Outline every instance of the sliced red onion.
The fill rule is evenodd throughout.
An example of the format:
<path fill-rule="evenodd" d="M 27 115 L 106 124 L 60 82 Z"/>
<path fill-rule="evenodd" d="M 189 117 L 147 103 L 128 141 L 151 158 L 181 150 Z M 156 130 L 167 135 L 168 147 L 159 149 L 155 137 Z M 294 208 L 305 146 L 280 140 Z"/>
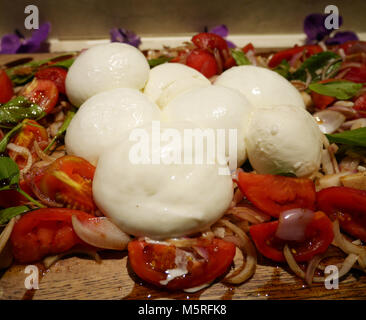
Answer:
<path fill-rule="evenodd" d="M 318 112 L 313 115 L 316 120 L 321 131 L 325 134 L 330 134 L 334 132 L 343 124 L 346 119 L 346 117 L 341 113 L 336 111 L 330 110 L 323 110 L 319 112 Z"/>
<path fill-rule="evenodd" d="M 306 228 L 309 223 L 314 217 L 314 212 L 308 209 L 297 208 L 295 209 L 288 210 L 281 213 L 279 219 L 279 224 L 276 233 L 276 237 L 284 240 L 295 241 L 301 241 L 305 239 L 305 234 Z"/>
<path fill-rule="evenodd" d="M 338 112 L 344 115 L 346 118 L 348 120 L 356 118 L 357 114 L 357 111 L 351 107 L 346 106 L 342 105 L 334 105 L 332 106 L 327 108 L 327 110 L 337 111 Z"/>

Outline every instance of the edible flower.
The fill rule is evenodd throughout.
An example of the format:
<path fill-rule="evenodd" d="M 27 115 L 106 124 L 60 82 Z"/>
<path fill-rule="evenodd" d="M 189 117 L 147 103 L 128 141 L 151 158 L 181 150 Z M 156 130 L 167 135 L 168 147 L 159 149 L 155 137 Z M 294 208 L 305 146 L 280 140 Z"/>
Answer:
<path fill-rule="evenodd" d="M 115 42 L 126 43 L 131 45 L 137 48 L 141 43 L 141 39 L 133 32 L 129 30 L 122 28 L 114 28 L 110 30 L 110 32 L 111 42 Z"/>
<path fill-rule="evenodd" d="M 225 39 L 227 43 L 229 48 L 235 48 L 236 46 L 234 43 L 226 39 L 229 33 L 227 26 L 224 24 L 220 24 L 222 25 L 215 26 L 212 28 L 208 30 L 207 30 L 207 26 L 205 29 L 210 33 L 213 33 L 220 36 Z"/>

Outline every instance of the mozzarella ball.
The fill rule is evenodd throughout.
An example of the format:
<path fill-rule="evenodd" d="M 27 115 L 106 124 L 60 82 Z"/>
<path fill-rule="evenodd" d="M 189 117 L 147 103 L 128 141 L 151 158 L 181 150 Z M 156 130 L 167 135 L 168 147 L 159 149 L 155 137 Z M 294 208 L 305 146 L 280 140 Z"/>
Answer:
<path fill-rule="evenodd" d="M 160 109 L 154 104 L 139 91 L 135 89 L 125 88 L 117 88 L 97 94 L 89 99 L 82 105 L 73 118 L 67 130 L 65 138 L 65 142 L 67 153 L 81 157 L 96 165 L 99 157 L 105 150 L 115 145 L 120 139 L 122 134 L 127 131 L 155 120 L 160 120 Z"/>
<path fill-rule="evenodd" d="M 161 141 L 160 148 L 156 143 L 152 144 L 152 126 L 146 126 L 131 131 L 131 136 L 124 139 L 118 145 L 101 155 L 96 170 L 93 182 L 93 195 L 98 208 L 116 224 L 124 232 L 137 236 L 144 236 L 155 239 L 163 239 L 188 235 L 197 232 L 206 230 L 209 226 L 221 218 L 230 205 L 233 195 L 233 186 L 231 175 L 219 175 L 220 166 L 216 163 L 210 164 L 186 164 L 183 160 L 179 163 L 170 160 L 171 153 L 179 152 L 182 160 L 185 152 L 191 153 L 192 149 L 188 148 L 174 140 L 168 142 Z M 168 130 L 175 130 L 179 135 L 183 132 L 176 124 L 172 124 L 172 128 L 162 126 L 158 131 L 162 135 L 169 134 Z M 149 140 L 137 139 L 134 135 L 142 130 L 144 130 L 140 137 L 145 136 Z M 137 157 L 135 152 L 138 148 L 141 152 Z M 155 156 L 155 162 L 151 161 Z"/>
<path fill-rule="evenodd" d="M 128 44 L 116 43 L 109 43 L 96 46 L 85 51 L 78 56 L 70 68 L 67 75 L 65 84 L 67 96 L 73 105 L 79 106 L 89 98 L 98 93 L 115 88 L 127 88 L 142 89 L 145 85 L 148 78 L 150 68 L 144 55 L 136 48 Z"/>
<path fill-rule="evenodd" d="M 145 94 L 162 109 L 174 98 L 180 94 L 195 88 L 210 86 L 211 85 L 210 81 L 195 69 L 179 63 L 165 63 L 155 67 L 150 71 L 149 78 L 144 90 Z"/>
<path fill-rule="evenodd" d="M 322 135 L 316 122 L 310 114 L 303 109 L 285 105 L 273 107 L 264 107 L 256 109 L 252 115 L 249 125 L 246 138 L 248 157 L 253 168 L 259 173 L 263 174 L 292 173 L 299 177 L 308 175 L 318 170 L 320 166 L 322 145 Z"/>
<path fill-rule="evenodd" d="M 251 105 L 245 97 L 238 91 L 228 88 L 210 85 L 209 87 L 195 89 L 185 93 L 172 100 L 163 111 L 163 118 L 167 121 L 174 121 L 183 120 L 190 121 L 205 129 L 214 129 L 216 134 L 218 129 L 225 129 L 225 152 L 227 158 L 230 154 L 229 129 L 235 129 L 237 134 L 237 160 L 238 166 L 242 165 L 246 159 L 246 149 L 244 136 L 246 131 L 250 114 L 253 109 Z"/>
<path fill-rule="evenodd" d="M 239 90 L 250 102 L 255 107 L 282 105 L 291 105 L 306 108 L 301 95 L 295 87 L 286 79 L 277 73 L 265 68 L 253 66 L 238 66 L 229 69 L 224 72 L 215 80 L 214 85 L 227 87 Z"/>

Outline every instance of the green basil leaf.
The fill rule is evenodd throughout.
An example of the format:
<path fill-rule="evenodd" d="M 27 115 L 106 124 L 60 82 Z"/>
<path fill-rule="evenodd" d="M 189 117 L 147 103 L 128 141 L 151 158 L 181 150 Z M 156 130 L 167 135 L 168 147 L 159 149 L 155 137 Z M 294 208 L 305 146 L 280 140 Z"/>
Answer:
<path fill-rule="evenodd" d="M 62 67 L 68 69 L 69 69 L 75 60 L 75 58 L 71 58 L 69 59 L 63 60 L 50 65 L 50 67 Z"/>
<path fill-rule="evenodd" d="M 150 68 L 152 68 L 156 66 L 170 61 L 173 58 L 163 56 L 155 59 L 152 59 L 148 60 L 148 61 Z"/>
<path fill-rule="evenodd" d="M 4 126 L 9 126 L 17 124 L 25 119 L 39 119 L 46 115 L 44 111 L 39 105 L 32 103 L 24 97 L 20 96 L 11 100 L 5 104 L 0 106 L 0 124 Z"/>
<path fill-rule="evenodd" d="M 17 187 L 19 182 L 19 176 L 20 174 L 19 169 L 17 165 L 11 158 L 7 157 L 0 157 L 0 191 L 3 190 L 7 190 L 15 186 Z"/>
<path fill-rule="evenodd" d="M 246 56 L 244 52 L 240 50 L 233 50 L 235 49 L 231 50 L 231 53 L 238 66 L 243 65 L 251 65 L 250 61 L 249 60 Z"/>
<path fill-rule="evenodd" d="M 313 80 L 319 78 L 317 71 L 327 66 L 332 59 L 340 59 L 339 55 L 333 52 L 329 51 L 326 51 L 313 55 L 304 61 L 300 67 L 292 74 L 292 79 L 295 80 L 300 80 L 305 81 L 307 77 L 307 73 L 306 70 L 310 73 L 313 79 Z"/>
<path fill-rule="evenodd" d="M 358 129 L 352 130 L 334 134 L 328 134 L 326 135 L 330 143 L 336 143 L 348 145 L 358 147 L 366 147 L 366 128 L 360 128 Z"/>
<path fill-rule="evenodd" d="M 315 92 L 323 95 L 328 96 L 334 97 L 340 100 L 346 100 L 351 98 L 355 96 L 359 91 L 362 87 L 362 84 L 356 83 L 349 81 L 342 80 L 338 81 L 324 83 L 313 83 L 309 85 L 309 89 Z"/>
<path fill-rule="evenodd" d="M 1 210 L 0 211 L 0 225 L 6 224 L 8 222 L 14 217 L 26 212 L 30 210 L 27 206 L 18 206 L 16 207 L 11 207 Z"/>
<path fill-rule="evenodd" d="M 0 153 L 1 153 L 5 152 L 7 145 L 9 142 L 12 136 L 16 133 L 22 128 L 23 124 L 24 123 L 20 123 L 17 125 L 4 135 L 0 142 Z"/>
<path fill-rule="evenodd" d="M 290 79 L 291 75 L 290 71 L 290 66 L 287 60 L 284 59 L 277 67 L 272 70 L 278 73 L 282 76 L 287 79 Z"/>

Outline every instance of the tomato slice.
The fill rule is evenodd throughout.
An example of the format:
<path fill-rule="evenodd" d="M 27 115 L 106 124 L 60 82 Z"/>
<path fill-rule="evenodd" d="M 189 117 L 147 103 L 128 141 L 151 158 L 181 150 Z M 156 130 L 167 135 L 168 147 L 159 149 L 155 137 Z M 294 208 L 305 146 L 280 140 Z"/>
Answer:
<path fill-rule="evenodd" d="M 48 134 L 46 129 L 34 120 L 26 119 L 23 121 L 23 125 L 19 133 L 14 136 L 11 140 L 11 142 L 19 146 L 25 147 L 30 151 L 32 155 L 33 161 L 37 160 L 38 156 L 35 150 L 34 144 L 35 140 L 39 145 L 41 149 L 47 148 L 48 140 Z M 27 158 L 20 154 L 13 151 L 9 151 L 9 156 L 17 163 L 19 168 L 22 169 L 24 168 L 27 162 Z"/>
<path fill-rule="evenodd" d="M 356 99 L 354 103 L 353 109 L 357 110 L 360 117 L 366 117 L 366 94 L 363 94 Z"/>
<path fill-rule="evenodd" d="M 366 64 L 364 64 L 360 66 L 362 67 L 350 67 L 349 70 L 342 78 L 343 79 L 358 83 L 365 83 L 366 81 Z"/>
<path fill-rule="evenodd" d="M 88 212 L 94 212 L 96 209 L 92 194 L 92 182 L 94 175 L 95 167 L 85 160 L 79 157 L 66 155 L 56 160 L 40 174 L 35 177 L 36 181 L 33 181 L 33 187 L 38 189 L 46 197 L 71 209 L 76 209 Z"/>
<path fill-rule="evenodd" d="M 27 85 L 23 90 L 22 94 L 34 103 L 35 103 L 42 107 L 47 114 L 51 112 L 55 106 L 58 100 L 59 93 L 56 85 L 53 81 L 49 80 L 40 79 L 34 78 L 32 82 Z"/>
<path fill-rule="evenodd" d="M 335 97 L 328 96 L 317 93 L 313 91 L 311 93 L 311 97 L 315 107 L 321 110 L 323 110 L 324 109 L 337 100 Z M 339 79 L 327 79 L 325 80 L 320 81 L 317 83 L 326 83 L 330 82 L 339 81 Z"/>
<path fill-rule="evenodd" d="M 14 93 L 13 87 L 12 83 L 10 79 L 4 70 L 0 69 L 0 103 L 5 103 L 7 102 L 13 97 Z"/>
<path fill-rule="evenodd" d="M 297 208 L 305 208 L 314 210 L 316 196 L 314 183 L 309 179 L 288 177 L 276 175 L 264 175 L 249 173 L 243 172 L 239 172 L 237 183 L 241 191 L 257 208 L 274 217 L 278 218 L 280 213 L 286 210 Z"/>
<path fill-rule="evenodd" d="M 226 40 L 220 36 L 216 34 L 203 32 L 196 35 L 192 37 L 192 41 L 198 48 L 203 49 L 208 49 L 212 50 L 216 48 L 220 50 L 220 51 L 225 50 L 229 51 L 228 50 L 228 46 Z"/>
<path fill-rule="evenodd" d="M 81 220 L 89 218 L 93 216 L 81 211 L 67 209 L 53 208 L 43 208 L 25 214 L 16 222 L 10 238 L 13 254 L 16 260 L 22 263 L 28 263 L 37 261 L 48 255 L 61 253 L 66 251 L 78 244 L 83 244 L 83 242 L 75 233 L 72 227 L 71 219 L 74 214 Z"/>
<path fill-rule="evenodd" d="M 333 240 L 334 236 L 330 219 L 322 212 L 319 211 L 315 213 L 314 217 L 307 227 L 305 233 L 306 240 L 301 242 L 295 241 L 285 241 L 276 237 L 275 235 L 280 221 L 259 224 L 251 226 L 249 232 L 257 248 L 263 256 L 278 262 L 284 262 L 285 258 L 283 254 L 283 248 L 287 242 L 293 254 L 296 261 L 301 262 L 309 261 L 316 255 L 325 252 Z"/>
<path fill-rule="evenodd" d="M 50 80 L 54 82 L 57 88 L 60 93 L 64 94 L 66 93 L 65 88 L 65 82 L 67 74 L 67 70 L 63 68 L 59 67 L 49 67 L 39 70 L 35 75 L 36 79 L 41 79 Z"/>
<path fill-rule="evenodd" d="M 167 270 L 177 268 L 175 261 L 177 250 L 175 246 L 171 245 L 153 244 L 137 240 L 130 242 L 128 246 L 129 260 L 132 268 L 137 275 L 145 281 L 154 285 L 172 290 L 176 290 L 195 287 L 207 283 L 211 282 L 224 273 L 230 266 L 235 255 L 236 248 L 234 244 L 220 239 L 206 240 L 198 240 L 198 247 L 202 247 L 207 253 L 207 260 L 202 258 L 196 259 L 191 257 L 183 257 L 187 262 L 186 266 L 188 273 L 173 279 L 165 285 L 160 282 L 167 279 Z"/>
<path fill-rule="evenodd" d="M 242 50 L 244 53 L 248 53 L 250 51 L 254 51 L 255 49 L 253 44 L 251 43 L 249 43 L 243 47 Z"/>
<path fill-rule="evenodd" d="M 323 189 L 317 193 L 317 204 L 318 208 L 326 213 L 332 219 L 338 219 L 341 228 L 351 235 L 364 241 L 366 241 L 366 191 L 356 189 L 347 187 L 332 187 Z"/>
<path fill-rule="evenodd" d="M 186 62 L 187 66 L 191 67 L 202 73 L 202 74 L 208 78 L 212 77 L 218 73 L 218 68 L 216 60 L 212 54 L 206 50 L 204 49 L 194 49 L 187 57 L 187 58 Z"/>

